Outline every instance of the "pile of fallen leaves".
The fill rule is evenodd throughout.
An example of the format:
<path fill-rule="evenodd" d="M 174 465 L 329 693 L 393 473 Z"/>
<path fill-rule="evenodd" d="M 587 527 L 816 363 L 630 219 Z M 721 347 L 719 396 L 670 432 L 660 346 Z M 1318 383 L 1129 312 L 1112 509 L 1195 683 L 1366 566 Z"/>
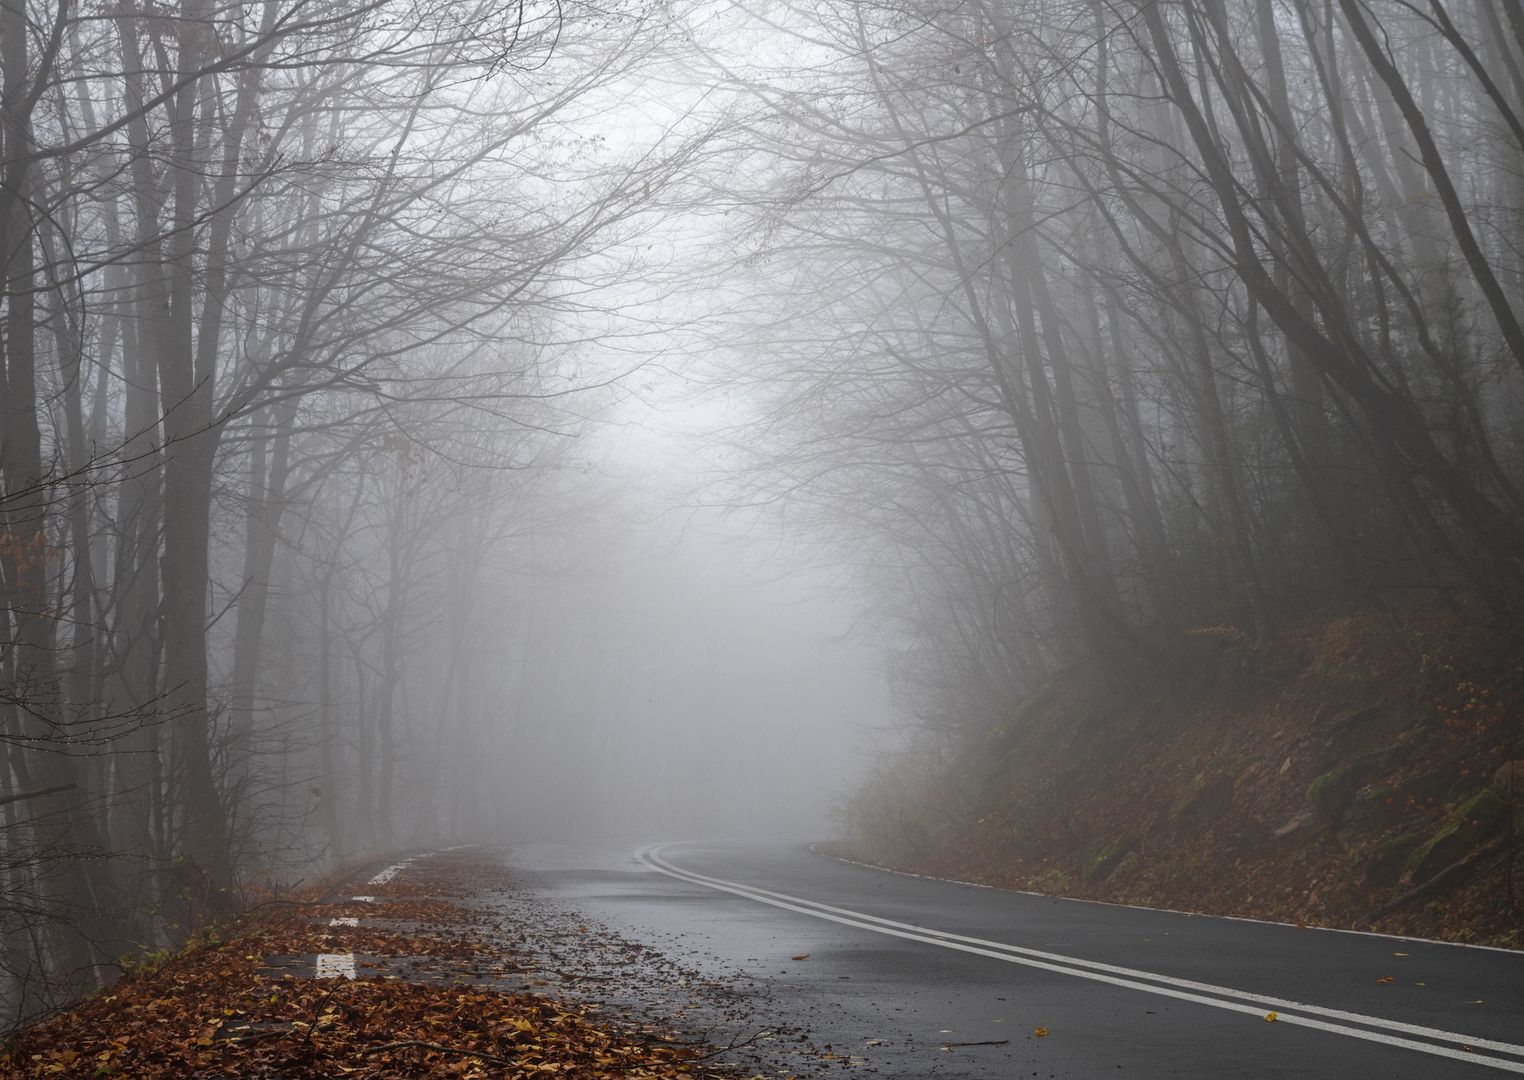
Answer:
<path fill-rule="evenodd" d="M 450 853 L 429 860 L 384 891 L 399 899 L 410 890 L 421 895 L 412 901 L 369 905 L 309 901 L 266 909 L 230 927 L 225 940 L 203 943 L 154 970 L 124 979 L 105 993 L 15 1035 L 0 1059 L 0 1077 L 435 1077 L 507 1077 L 561 1075 L 584 1077 L 690 1077 L 707 1071 L 705 1048 L 648 1028 L 635 1028 L 540 994 L 494 989 L 489 978 L 521 969 L 484 936 L 483 913 L 427 894 L 461 897 L 460 880 L 478 880 L 497 867 L 481 857 Z M 358 979 L 316 979 L 310 956 L 341 949 L 356 954 Z M 331 926 L 331 918 L 354 917 L 382 926 Z M 415 973 L 421 959 L 431 964 L 423 982 Z M 468 968 L 451 978 L 450 964 Z"/>

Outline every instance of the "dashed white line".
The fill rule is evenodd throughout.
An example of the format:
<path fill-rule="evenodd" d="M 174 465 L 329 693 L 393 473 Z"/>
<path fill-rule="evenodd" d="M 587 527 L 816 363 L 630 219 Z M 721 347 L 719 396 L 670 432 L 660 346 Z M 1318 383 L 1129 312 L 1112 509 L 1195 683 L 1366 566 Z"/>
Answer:
<path fill-rule="evenodd" d="M 315 977 L 319 979 L 337 978 L 356 979 L 356 961 L 354 953 L 325 953 L 316 955 Z"/>
<path fill-rule="evenodd" d="M 1524 1046 L 1262 995 L 1234 989 L 921 927 L 684 870 L 665 861 L 660 853 L 665 844 L 641 851 L 638 857 L 652 868 L 668 876 L 816 918 L 887 935 L 1213 1007 L 1263 1017 L 1274 1011 L 1281 1022 L 1523 1074 L 1524 1062 L 1475 1053 L 1480 1048 L 1524 1058 Z M 1440 1042 L 1421 1042 L 1401 1035 L 1412 1035 Z"/>
<path fill-rule="evenodd" d="M 386 884 L 410 864 L 411 860 L 404 861 L 386 868 L 375 875 L 368 883 L 374 885 Z"/>

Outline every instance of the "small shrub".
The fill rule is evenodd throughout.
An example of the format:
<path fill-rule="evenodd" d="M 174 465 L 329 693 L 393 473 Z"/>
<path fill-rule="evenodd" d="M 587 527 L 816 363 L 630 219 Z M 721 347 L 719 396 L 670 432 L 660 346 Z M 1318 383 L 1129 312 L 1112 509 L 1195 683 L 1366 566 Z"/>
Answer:
<path fill-rule="evenodd" d="M 1033 878 L 1029 882 L 1029 889 L 1051 895 L 1065 895 L 1073 892 L 1073 881 L 1065 871 L 1055 867 L 1047 870 Z"/>

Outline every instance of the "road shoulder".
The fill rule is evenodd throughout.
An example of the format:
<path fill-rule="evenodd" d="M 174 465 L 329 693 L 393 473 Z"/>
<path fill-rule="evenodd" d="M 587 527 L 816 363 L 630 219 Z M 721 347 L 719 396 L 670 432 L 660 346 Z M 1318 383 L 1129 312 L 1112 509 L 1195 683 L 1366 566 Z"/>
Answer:
<path fill-rule="evenodd" d="M 176 955 L 160 955 L 140 964 L 106 992 L 12 1036 L 0 1061 L 0 1078 L 134 1076 L 147 1080 L 194 1075 L 307 1077 L 476 1076 L 554 1072 L 577 1076 L 726 1077 L 737 1074 L 717 1059 L 725 1052 L 687 1030 L 648 1015 L 638 1018 L 560 993 L 542 971 L 549 944 L 536 940 L 544 929 L 513 917 L 513 882 L 499 853 L 473 849 L 442 852 L 369 868 L 366 873 L 263 905 Z"/>

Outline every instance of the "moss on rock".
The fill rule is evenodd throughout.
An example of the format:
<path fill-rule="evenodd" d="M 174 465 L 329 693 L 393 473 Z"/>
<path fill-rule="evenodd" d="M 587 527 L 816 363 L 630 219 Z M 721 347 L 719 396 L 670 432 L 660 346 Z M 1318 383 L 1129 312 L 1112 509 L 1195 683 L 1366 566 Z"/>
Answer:
<path fill-rule="evenodd" d="M 1380 830 L 1399 820 L 1403 814 L 1404 802 L 1396 788 L 1388 784 L 1377 783 L 1366 785 L 1357 792 L 1352 804 L 1346 811 L 1345 821 L 1356 830 Z"/>
<path fill-rule="evenodd" d="M 1307 789 L 1306 797 L 1326 824 L 1332 829 L 1337 829 L 1361 784 L 1363 771 L 1359 763 L 1350 763 L 1324 773 L 1314 779 Z"/>
<path fill-rule="evenodd" d="M 1216 817 L 1224 813 L 1232 804 L 1234 780 L 1232 773 L 1225 768 L 1212 772 L 1204 772 L 1197 775 L 1188 789 L 1173 805 L 1170 812 L 1171 825 L 1178 825 L 1189 819 L 1201 817 Z"/>
<path fill-rule="evenodd" d="M 1366 864 L 1366 879 L 1369 884 L 1382 887 L 1395 885 L 1402 877 L 1409 858 L 1415 849 L 1423 843 L 1425 838 L 1423 833 L 1414 831 L 1390 838 L 1378 844 L 1371 853 Z"/>
<path fill-rule="evenodd" d="M 1124 859 L 1138 848 L 1141 838 L 1135 833 L 1127 832 L 1118 836 L 1094 857 L 1084 872 L 1084 878 L 1087 883 L 1094 884 L 1104 882 Z"/>
<path fill-rule="evenodd" d="M 1507 803 L 1492 788 L 1484 788 L 1452 811 L 1444 825 L 1410 855 L 1407 864 L 1407 879 L 1420 885 L 1463 856 L 1483 840 L 1498 825 L 1503 821 L 1508 809 Z"/>

